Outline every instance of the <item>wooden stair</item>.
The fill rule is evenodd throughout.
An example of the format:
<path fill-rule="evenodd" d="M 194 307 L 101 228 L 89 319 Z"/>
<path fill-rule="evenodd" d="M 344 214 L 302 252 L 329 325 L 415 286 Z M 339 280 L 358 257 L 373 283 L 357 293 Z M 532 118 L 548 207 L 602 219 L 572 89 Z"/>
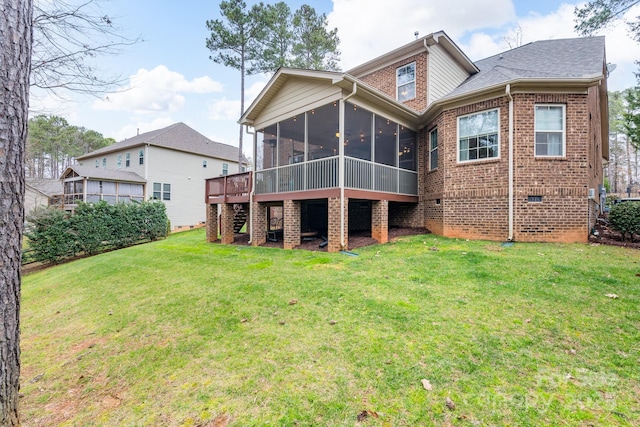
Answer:
<path fill-rule="evenodd" d="M 243 204 L 234 204 L 234 225 L 233 229 L 235 234 L 239 233 L 242 228 L 246 223 L 247 219 L 247 213 L 244 209 Z"/>

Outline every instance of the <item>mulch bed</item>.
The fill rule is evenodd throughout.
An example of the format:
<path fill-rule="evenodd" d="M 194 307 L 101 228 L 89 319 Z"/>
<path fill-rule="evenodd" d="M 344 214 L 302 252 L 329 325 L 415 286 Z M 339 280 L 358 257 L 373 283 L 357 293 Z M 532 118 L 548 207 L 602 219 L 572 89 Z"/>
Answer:
<path fill-rule="evenodd" d="M 621 233 L 612 229 L 610 227 L 606 218 L 602 217 L 598 219 L 595 228 L 595 233 L 589 236 L 589 242 L 593 244 L 600 244 L 640 249 L 640 235 L 634 235 L 631 241 L 627 240 L 623 241 Z"/>

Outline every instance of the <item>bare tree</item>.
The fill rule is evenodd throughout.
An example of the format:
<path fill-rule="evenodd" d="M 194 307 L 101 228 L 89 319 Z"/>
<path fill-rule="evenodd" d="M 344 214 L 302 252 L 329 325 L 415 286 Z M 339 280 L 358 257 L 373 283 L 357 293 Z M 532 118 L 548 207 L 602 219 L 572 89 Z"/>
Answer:
<path fill-rule="evenodd" d="M 519 47 L 523 44 L 524 36 L 524 30 L 519 23 L 514 29 L 510 30 L 508 34 L 503 38 L 504 41 L 510 49 L 513 49 Z"/>
<path fill-rule="evenodd" d="M 18 402 L 20 367 L 20 331 L 19 326 L 21 267 L 21 249 L 24 213 L 24 155 L 27 130 L 28 102 L 32 39 L 32 0 L 0 0 L 0 79 L 2 83 L 0 93 L 0 227 L 0 304 L 0 407 L 0 426 L 19 426 Z"/>
<path fill-rule="evenodd" d="M 106 14 L 101 6 L 101 0 L 83 0 L 79 3 L 62 0 L 34 0 L 32 69 L 31 84 L 61 97 L 67 92 L 95 95 L 100 95 L 114 90 L 116 86 L 122 83 L 121 77 L 107 72 L 97 66 L 94 60 L 99 57 L 119 54 L 127 46 L 140 42 L 141 38 L 129 38 L 124 35 L 124 31 L 115 24 L 116 19 Z"/>

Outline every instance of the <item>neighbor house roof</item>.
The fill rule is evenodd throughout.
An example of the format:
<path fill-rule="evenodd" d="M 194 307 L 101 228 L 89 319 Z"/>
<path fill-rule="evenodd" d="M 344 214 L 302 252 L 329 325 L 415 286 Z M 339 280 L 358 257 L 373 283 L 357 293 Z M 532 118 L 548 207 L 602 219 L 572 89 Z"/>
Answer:
<path fill-rule="evenodd" d="M 505 52 L 480 60 L 475 63 L 480 72 L 471 76 L 457 88 L 441 99 L 442 101 L 514 82 L 559 82 L 566 83 L 570 81 L 585 82 L 602 78 L 604 69 L 605 47 L 605 37 L 588 37 L 581 38 L 549 40 L 533 42 Z"/>
<path fill-rule="evenodd" d="M 238 148 L 230 145 L 212 141 L 203 135 L 181 122 L 164 128 L 144 133 L 78 157 L 77 159 L 80 160 L 105 154 L 145 145 L 151 145 L 179 151 L 202 155 L 208 157 L 232 161 L 237 161 L 238 157 Z"/>
<path fill-rule="evenodd" d="M 51 197 L 51 196 L 63 194 L 63 189 L 61 181 L 58 179 L 34 178 L 30 178 L 26 177 L 25 180 L 25 185 L 33 190 L 38 192 L 45 196 Z"/>
<path fill-rule="evenodd" d="M 66 178 L 71 171 L 75 172 L 78 176 L 91 179 L 110 181 L 130 182 L 139 183 L 146 183 L 146 180 L 134 172 L 114 170 L 77 165 L 73 165 L 68 167 L 62 175 L 62 179 Z"/>

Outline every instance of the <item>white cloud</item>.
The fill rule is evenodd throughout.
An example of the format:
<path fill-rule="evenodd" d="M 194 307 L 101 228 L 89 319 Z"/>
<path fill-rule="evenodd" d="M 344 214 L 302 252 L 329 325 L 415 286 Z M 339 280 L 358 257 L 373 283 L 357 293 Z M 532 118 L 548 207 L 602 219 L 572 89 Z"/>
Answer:
<path fill-rule="evenodd" d="M 183 108 L 186 102 L 185 94 L 193 93 L 198 94 L 221 92 L 223 89 L 221 84 L 206 76 L 188 80 L 181 74 L 170 70 L 165 65 L 160 65 L 151 70 L 141 68 L 135 75 L 131 76 L 129 84 L 120 91 L 94 103 L 92 107 L 99 110 L 128 111 L 141 114 L 172 111 L 177 111 Z"/>
<path fill-rule="evenodd" d="M 228 100 L 225 96 L 208 104 L 208 118 L 214 120 L 228 120 L 236 122 L 240 119 L 240 100 Z M 268 76 L 262 76 L 265 78 L 254 82 L 247 88 L 245 90 L 245 111 L 253 101 L 259 94 L 265 86 L 267 82 Z"/>
<path fill-rule="evenodd" d="M 64 117 L 71 122 L 77 118 L 78 108 L 78 104 L 76 101 L 56 96 L 50 93 L 40 89 L 31 87 L 29 97 L 29 113 L 31 117 L 42 114 L 52 115 L 56 115 Z"/>
<path fill-rule="evenodd" d="M 330 27 L 338 27 L 338 34 L 341 40 L 341 48 L 342 68 L 346 70 L 414 40 L 414 31 L 419 31 L 421 37 L 442 30 L 456 41 L 467 32 L 490 28 L 501 27 L 515 18 L 514 6 L 510 0 L 490 0 L 486 1 L 468 0 L 451 0 L 443 2 L 416 0 L 395 1 L 391 10 L 388 1 L 376 0 L 333 0 L 334 7 L 328 18 Z"/>
<path fill-rule="evenodd" d="M 580 2 L 560 4 L 555 11 L 548 13 L 531 12 L 517 18 L 512 0 L 451 0 L 444 2 L 427 2 L 423 0 L 407 0 L 395 2 L 391 12 L 388 2 L 380 0 L 333 0 L 333 10 L 328 16 L 330 27 L 338 27 L 338 34 L 341 40 L 341 67 L 346 70 L 413 41 L 415 30 L 422 36 L 441 30 L 445 31 L 472 60 L 478 60 L 509 49 L 509 43 L 504 39 L 509 38 L 514 47 L 514 29 L 521 28 L 522 44 L 540 40 L 579 37 L 574 30 L 574 9 Z M 638 59 L 639 46 L 629 37 L 628 28 L 622 21 L 600 33 L 606 36 L 607 60 L 617 64 L 618 68 L 609 78 L 609 89 L 620 90 L 635 84 L 633 73 L 637 68 L 632 62 Z M 631 18 L 640 15 L 640 4 L 629 10 L 625 16 Z"/>
<path fill-rule="evenodd" d="M 224 97 L 214 101 L 208 105 L 208 113 L 207 117 L 212 120 L 224 120 L 237 121 L 240 116 L 240 100 L 228 100 Z"/>

